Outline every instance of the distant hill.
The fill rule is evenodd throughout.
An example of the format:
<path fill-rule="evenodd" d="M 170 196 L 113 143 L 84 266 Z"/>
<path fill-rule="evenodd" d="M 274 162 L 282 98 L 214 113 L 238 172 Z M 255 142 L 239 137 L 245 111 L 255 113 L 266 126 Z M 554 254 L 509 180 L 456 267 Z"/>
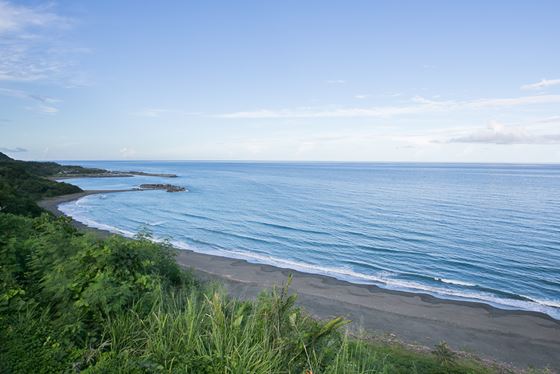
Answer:
<path fill-rule="evenodd" d="M 79 192 L 83 191 L 78 187 L 67 183 L 56 182 L 46 177 L 62 174 L 78 174 L 99 173 L 102 169 L 90 169 L 77 166 L 66 166 L 51 162 L 30 162 L 15 160 L 0 152 L 0 211 L 7 213 L 11 213 L 32 216 L 40 215 L 44 211 L 34 202 L 43 198 Z"/>
<path fill-rule="evenodd" d="M 53 162 L 44 162 L 15 160 L 0 152 L 0 211 L 5 212 L 33 216 L 41 214 L 43 210 L 34 202 L 47 197 L 51 197 L 83 191 L 79 187 L 66 183 L 54 181 L 54 179 L 89 177 L 130 177 L 135 175 L 165 177 L 173 178 L 178 176 L 173 174 L 150 173 L 135 171 L 110 171 L 103 169 L 69 165 L 63 165 Z M 171 186 L 173 190 L 180 187 L 165 185 Z"/>
<path fill-rule="evenodd" d="M 14 160 L 5 154 L 1 152 L 0 153 L 0 161 L 1 161 Z"/>
<path fill-rule="evenodd" d="M 67 165 L 63 165 L 53 162 L 22 161 L 13 159 L 5 154 L 0 152 L 0 162 L 11 162 L 20 165 L 28 172 L 37 176 L 46 176 L 50 177 L 55 176 L 67 176 L 78 175 L 99 174 L 108 173 L 107 170 L 96 168 L 86 168 L 81 166 Z"/>

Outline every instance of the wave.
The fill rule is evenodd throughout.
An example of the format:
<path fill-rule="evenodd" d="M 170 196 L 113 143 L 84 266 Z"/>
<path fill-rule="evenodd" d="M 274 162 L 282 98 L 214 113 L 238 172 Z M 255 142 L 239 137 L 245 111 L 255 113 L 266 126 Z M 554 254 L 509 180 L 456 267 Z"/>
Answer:
<path fill-rule="evenodd" d="M 260 225 L 277 229 L 298 232 L 307 233 L 312 234 L 327 235 L 330 233 L 323 231 L 319 231 L 307 229 L 297 228 L 286 225 L 277 224 L 266 222 L 249 220 L 248 222 L 254 223 Z"/>
<path fill-rule="evenodd" d="M 435 277 L 434 279 L 437 281 L 443 282 L 444 283 L 462 286 L 469 287 L 476 287 L 477 285 L 475 284 L 463 281 L 448 279 Z"/>
<path fill-rule="evenodd" d="M 58 208 L 64 214 L 71 217 L 75 220 L 89 227 L 98 229 L 108 231 L 112 233 L 119 234 L 128 237 L 132 237 L 136 235 L 136 233 L 131 231 L 125 230 L 118 227 L 96 221 L 90 218 L 83 214 L 84 207 L 81 205 L 85 202 L 81 200 L 86 200 L 89 196 L 87 196 L 73 202 L 64 203 L 59 205 Z"/>

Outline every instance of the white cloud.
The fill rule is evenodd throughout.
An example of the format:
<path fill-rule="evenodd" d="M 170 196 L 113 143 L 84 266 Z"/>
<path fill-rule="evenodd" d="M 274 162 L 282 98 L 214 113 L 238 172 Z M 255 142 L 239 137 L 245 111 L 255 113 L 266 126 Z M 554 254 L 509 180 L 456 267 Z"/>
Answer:
<path fill-rule="evenodd" d="M 335 79 L 331 80 L 327 80 L 326 83 L 331 84 L 343 84 L 347 83 L 347 81 L 342 79 Z"/>
<path fill-rule="evenodd" d="M 0 147 L 0 152 L 13 153 L 19 153 L 28 152 L 28 150 L 24 148 L 20 147 L 10 148 Z"/>
<path fill-rule="evenodd" d="M 395 106 L 385 106 L 362 108 L 346 108 L 332 109 L 310 108 L 282 109 L 278 110 L 264 109 L 228 113 L 215 115 L 220 118 L 243 119 L 263 119 L 286 118 L 340 118 L 363 117 L 390 118 L 394 116 L 415 114 L 491 108 L 511 107 L 527 105 L 542 104 L 560 103 L 560 95 L 535 95 L 513 98 L 490 98 L 461 101 L 448 100 L 446 101 L 428 99 L 418 96 L 412 98 L 411 103 L 407 105 Z"/>
<path fill-rule="evenodd" d="M 66 74 L 64 73 L 72 65 L 67 61 L 62 61 L 49 50 L 43 50 L 41 45 L 37 49 L 35 43 L 23 42 L 11 42 L 0 44 L 0 81 L 5 81 L 26 82 L 44 80 Z"/>
<path fill-rule="evenodd" d="M 60 16 L 55 13 L 52 5 L 40 6 L 31 6 L 17 5 L 0 0 L 0 81 L 12 81 L 25 82 L 58 78 L 59 79 L 71 80 L 72 54 L 83 53 L 84 49 L 76 48 L 61 47 L 62 42 L 59 34 L 55 36 L 54 31 L 67 28 L 72 22 L 68 19 Z"/>
<path fill-rule="evenodd" d="M 369 97 L 369 95 L 363 94 L 357 94 L 353 97 L 360 100 L 365 99 Z"/>
<path fill-rule="evenodd" d="M 47 114 L 55 114 L 59 112 L 58 108 L 46 105 L 39 105 L 37 108 L 38 111 Z"/>
<path fill-rule="evenodd" d="M 27 92 L 20 90 L 11 89 L 5 88 L 0 88 L 0 95 L 31 101 L 36 103 L 37 105 L 33 107 L 28 107 L 29 110 L 39 111 L 40 112 L 49 114 L 53 114 L 58 112 L 58 108 L 54 107 L 52 104 L 59 102 L 60 100 L 49 97 Z"/>
<path fill-rule="evenodd" d="M 120 149 L 119 152 L 123 158 L 129 158 L 134 156 L 135 154 L 136 156 L 136 152 L 134 149 L 126 147 L 124 147 Z"/>
<path fill-rule="evenodd" d="M 61 101 L 50 97 L 26 92 L 25 91 L 6 88 L 0 88 L 0 95 L 10 96 L 13 97 L 25 99 L 29 99 L 43 103 L 53 103 Z"/>
<path fill-rule="evenodd" d="M 560 85 L 560 79 L 551 79 L 553 80 L 542 79 L 541 81 L 534 83 L 521 86 L 521 89 L 526 90 L 537 90 L 544 89 L 551 86 Z"/>
<path fill-rule="evenodd" d="M 555 123 L 560 122 L 560 116 L 552 116 L 550 117 L 542 118 L 535 121 L 537 123 L 541 123 L 545 124 L 550 123 Z"/>
<path fill-rule="evenodd" d="M 158 118 L 165 115 L 170 114 L 174 114 L 186 116 L 194 116 L 201 115 L 201 112 L 187 112 L 179 110 L 170 109 L 154 108 L 146 108 L 135 112 L 132 112 L 131 115 L 135 116 L 153 118 Z"/>
<path fill-rule="evenodd" d="M 529 128 L 524 126 L 509 126 L 496 122 L 491 122 L 486 129 L 479 129 L 461 136 L 448 139 L 446 143 L 473 143 L 500 144 L 504 145 L 509 144 L 560 144 L 560 133 L 549 134 L 544 134 L 540 132 L 533 131 Z"/>
<path fill-rule="evenodd" d="M 540 104 L 560 103 L 560 95 L 533 95 L 529 96 L 524 96 L 513 98 L 486 98 L 462 101 L 449 100 L 445 101 L 432 100 L 417 96 L 412 99 L 415 103 L 427 105 L 437 109 L 444 110 L 472 109 L 485 108 L 489 108 L 510 107 L 527 105 Z"/>
<path fill-rule="evenodd" d="M 0 1 L 0 34 L 3 34 L 17 32 L 33 27 L 44 27 L 53 24 L 61 25 L 67 23 L 67 20 L 57 15 L 50 10 L 50 6 L 34 7 L 29 7 L 11 4 L 5 1 Z"/>
<path fill-rule="evenodd" d="M 131 114 L 133 115 L 141 117 L 148 117 L 153 118 L 160 117 L 160 115 L 168 113 L 173 112 L 173 111 L 166 109 L 150 108 L 146 108 L 133 113 Z"/>

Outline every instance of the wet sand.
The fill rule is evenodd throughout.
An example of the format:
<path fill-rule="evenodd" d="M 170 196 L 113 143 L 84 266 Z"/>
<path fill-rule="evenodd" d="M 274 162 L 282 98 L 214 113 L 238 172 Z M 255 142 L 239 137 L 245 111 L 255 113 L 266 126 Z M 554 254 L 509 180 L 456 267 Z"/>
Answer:
<path fill-rule="evenodd" d="M 267 265 L 253 264 L 246 261 L 202 254 L 180 249 L 177 260 L 180 265 L 192 269 L 201 278 L 221 282 L 231 295 L 242 298 L 254 298 L 262 289 L 282 284 L 289 274 L 293 275 L 291 290 L 298 294 L 298 302 L 312 314 L 320 318 L 343 316 L 353 321 L 350 328 L 356 331 L 365 330 L 369 335 L 385 337 L 395 335 L 398 340 L 408 344 L 430 347 L 445 340 L 452 349 L 473 353 L 481 357 L 510 364 L 520 368 L 533 367 L 547 367 L 560 372 L 560 322 L 542 313 L 523 311 L 502 310 L 483 303 L 457 301 L 441 299 L 425 294 L 386 290 L 374 285 L 358 285 L 325 276 L 309 274 Z M 123 190 L 88 191 L 44 200 L 38 204 L 58 216 L 64 214 L 57 209 L 59 204 L 97 193 L 123 192 Z M 112 235 L 107 231 L 90 228 L 74 220 L 74 225 L 79 228 L 103 236 Z"/>

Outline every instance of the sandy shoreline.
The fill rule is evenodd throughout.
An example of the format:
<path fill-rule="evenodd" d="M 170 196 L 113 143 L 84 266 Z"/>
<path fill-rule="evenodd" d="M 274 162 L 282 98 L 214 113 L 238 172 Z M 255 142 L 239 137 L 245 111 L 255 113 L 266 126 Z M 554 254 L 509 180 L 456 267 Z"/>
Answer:
<path fill-rule="evenodd" d="M 267 265 L 254 264 L 241 260 L 203 254 L 181 250 L 177 258 L 179 264 L 193 269 L 201 278 L 220 280 L 234 297 L 253 298 L 264 288 L 284 283 L 289 273 L 293 274 L 292 290 L 298 294 L 299 304 L 318 317 L 323 318 L 341 315 L 353 321 L 352 328 L 365 330 L 370 334 L 379 335 L 394 334 L 398 339 L 407 343 L 431 347 L 444 340 L 454 349 L 474 353 L 483 357 L 513 364 L 518 367 L 547 367 L 560 371 L 560 322 L 544 314 L 535 312 L 503 310 L 482 303 L 446 300 L 423 294 L 388 290 L 372 285 L 358 285 L 325 276 L 309 274 Z M 39 205 L 58 216 L 64 214 L 57 209 L 59 204 L 93 194 L 132 191 L 128 190 L 83 191 L 84 192 L 42 200 Z M 112 235 L 107 231 L 91 228 L 74 220 L 74 225 L 78 228 L 104 236 Z"/>

